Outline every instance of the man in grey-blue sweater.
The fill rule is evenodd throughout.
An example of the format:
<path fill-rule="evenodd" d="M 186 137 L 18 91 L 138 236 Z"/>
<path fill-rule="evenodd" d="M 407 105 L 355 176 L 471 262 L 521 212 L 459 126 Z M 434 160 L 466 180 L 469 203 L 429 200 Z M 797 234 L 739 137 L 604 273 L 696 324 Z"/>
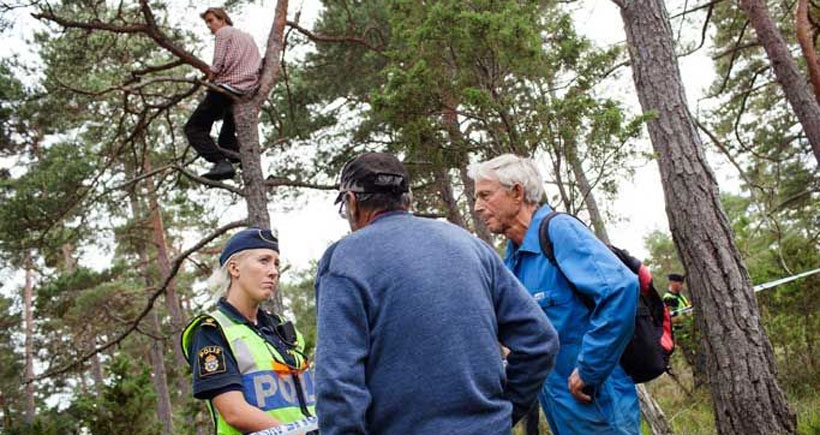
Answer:
<path fill-rule="evenodd" d="M 331 246 L 319 263 L 316 284 L 318 335 L 316 362 L 317 414 L 322 435 L 350 434 L 509 434 L 514 423 L 530 409 L 542 384 L 553 365 L 559 347 L 556 332 L 530 295 L 506 268 L 492 248 L 459 227 L 443 222 L 415 217 L 407 211 L 410 205 L 409 174 L 394 155 L 368 152 L 349 161 L 342 170 L 339 196 L 340 212 L 348 221 L 353 233 Z M 505 368 L 498 343 L 510 350 Z"/>

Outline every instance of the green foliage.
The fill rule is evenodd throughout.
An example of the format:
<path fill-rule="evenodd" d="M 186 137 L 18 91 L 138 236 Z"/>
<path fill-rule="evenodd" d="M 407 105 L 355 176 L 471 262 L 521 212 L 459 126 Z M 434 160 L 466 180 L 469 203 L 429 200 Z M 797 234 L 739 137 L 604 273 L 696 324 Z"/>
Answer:
<path fill-rule="evenodd" d="M 15 151 L 16 145 L 11 136 L 16 131 L 18 121 L 15 116 L 15 112 L 21 103 L 24 96 L 23 86 L 15 76 L 9 65 L 9 61 L 2 59 L 0 62 L 0 156 L 7 155 Z"/>
<path fill-rule="evenodd" d="M 546 154 L 555 162 L 554 182 L 569 185 L 570 197 L 561 198 L 572 212 L 582 207 L 585 194 L 577 188 L 569 166 L 563 162 L 570 158 L 587 172 L 599 175 L 591 183 L 609 193 L 615 193 L 615 179 L 629 170 L 626 160 L 635 153 L 626 143 L 638 135 L 643 118 L 628 118 L 619 102 L 597 97 L 592 88 L 607 75 L 621 54 L 619 48 L 600 50 L 575 32 L 570 14 L 553 5 L 531 2 L 470 0 L 421 3 L 404 0 L 372 0 L 359 3 L 355 9 L 336 2 L 324 2 L 325 9 L 314 30 L 316 34 L 362 37 L 364 43 L 320 43 L 306 58 L 304 85 L 334 108 L 335 125 L 315 133 L 321 147 L 314 160 L 329 178 L 335 176 L 342 162 L 356 151 L 378 149 L 399 153 L 407 163 L 414 181 L 415 210 L 433 215 L 454 214 L 447 197 L 452 188 L 462 217 L 467 215 L 466 205 L 457 176 L 470 161 L 509 152 L 525 155 Z M 355 32 L 367 28 L 362 36 Z"/>
<path fill-rule="evenodd" d="M 55 221 L 70 221 L 73 217 L 82 216 L 82 212 L 74 207 L 82 196 L 89 191 L 88 180 L 93 170 L 88 150 L 80 144 L 68 142 L 61 142 L 42 150 L 38 160 L 31 165 L 28 172 L 18 178 L 1 181 L 5 191 L 4 206 L 0 211 L 0 254 L 15 263 L 20 264 L 22 253 L 33 247 L 42 247 L 44 252 L 58 252 L 59 246 L 71 240 L 77 231 L 82 231 L 80 222 L 74 222 L 73 230 L 55 225 Z"/>
<path fill-rule="evenodd" d="M 667 275 L 671 273 L 685 274 L 684 269 L 678 257 L 678 254 L 672 238 L 667 234 L 661 231 L 655 230 L 644 237 L 644 245 L 649 252 L 649 258 L 644 260 L 652 273 L 655 286 L 662 294 L 668 285 Z"/>
<path fill-rule="evenodd" d="M 100 399 L 90 395 L 81 395 L 72 405 L 67 412 L 83 424 L 91 434 L 99 435 L 125 433 L 144 435 L 160 434 L 160 427 L 156 421 L 154 392 L 151 386 L 151 375 L 149 367 L 142 364 L 136 365 L 133 359 L 125 355 L 115 357 L 109 367 L 111 371 L 111 384 L 105 386 Z"/>
<path fill-rule="evenodd" d="M 302 334 L 305 341 L 305 353 L 311 357 L 314 353 L 316 341 L 316 313 L 314 293 L 314 279 L 316 272 L 316 263 L 310 269 L 299 273 L 298 277 L 291 283 L 281 284 L 281 290 L 288 317 L 292 320 L 297 328 Z"/>

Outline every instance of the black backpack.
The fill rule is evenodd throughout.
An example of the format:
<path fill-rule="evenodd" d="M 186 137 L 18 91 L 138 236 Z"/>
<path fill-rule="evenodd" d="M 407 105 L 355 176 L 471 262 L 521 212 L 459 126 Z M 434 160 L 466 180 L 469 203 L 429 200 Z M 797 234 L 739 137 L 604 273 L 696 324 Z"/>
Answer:
<path fill-rule="evenodd" d="M 640 294 L 635 321 L 634 335 L 621 356 L 620 363 L 622 367 L 635 383 L 643 383 L 656 378 L 667 370 L 670 357 L 674 349 L 670 312 L 653 286 L 651 275 L 647 267 L 625 250 L 610 245 L 606 245 L 616 257 L 634 273 L 639 282 Z M 553 247 L 548 230 L 550 221 L 557 215 L 566 213 L 552 211 L 543 220 L 539 228 L 539 239 L 542 252 L 550 262 L 563 274 L 560 266 L 556 260 Z M 579 293 L 587 306 L 592 308 L 593 302 L 583 295 Z M 567 278 L 570 285 L 575 289 L 575 285 Z"/>

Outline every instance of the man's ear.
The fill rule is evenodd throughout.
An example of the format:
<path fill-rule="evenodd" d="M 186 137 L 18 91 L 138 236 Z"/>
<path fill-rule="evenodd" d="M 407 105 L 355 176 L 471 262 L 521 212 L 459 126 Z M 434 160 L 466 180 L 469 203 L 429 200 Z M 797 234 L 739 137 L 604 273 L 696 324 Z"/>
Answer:
<path fill-rule="evenodd" d="M 523 202 L 525 197 L 525 192 L 523 186 L 519 183 L 515 183 L 511 189 L 510 190 L 512 194 L 513 198 L 521 202 Z"/>
<path fill-rule="evenodd" d="M 351 192 L 347 192 L 346 195 L 348 195 L 347 202 L 348 213 L 349 213 L 351 219 L 355 221 L 360 210 L 358 206 L 358 199 L 355 194 Z"/>

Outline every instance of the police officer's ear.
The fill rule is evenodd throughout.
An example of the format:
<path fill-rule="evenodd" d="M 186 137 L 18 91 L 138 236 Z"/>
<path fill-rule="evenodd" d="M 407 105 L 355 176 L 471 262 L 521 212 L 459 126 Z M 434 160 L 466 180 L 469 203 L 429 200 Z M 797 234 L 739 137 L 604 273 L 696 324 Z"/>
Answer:
<path fill-rule="evenodd" d="M 228 273 L 231 278 L 238 278 L 239 276 L 239 268 L 237 258 L 234 258 L 229 261 L 227 265 L 227 269 Z"/>

